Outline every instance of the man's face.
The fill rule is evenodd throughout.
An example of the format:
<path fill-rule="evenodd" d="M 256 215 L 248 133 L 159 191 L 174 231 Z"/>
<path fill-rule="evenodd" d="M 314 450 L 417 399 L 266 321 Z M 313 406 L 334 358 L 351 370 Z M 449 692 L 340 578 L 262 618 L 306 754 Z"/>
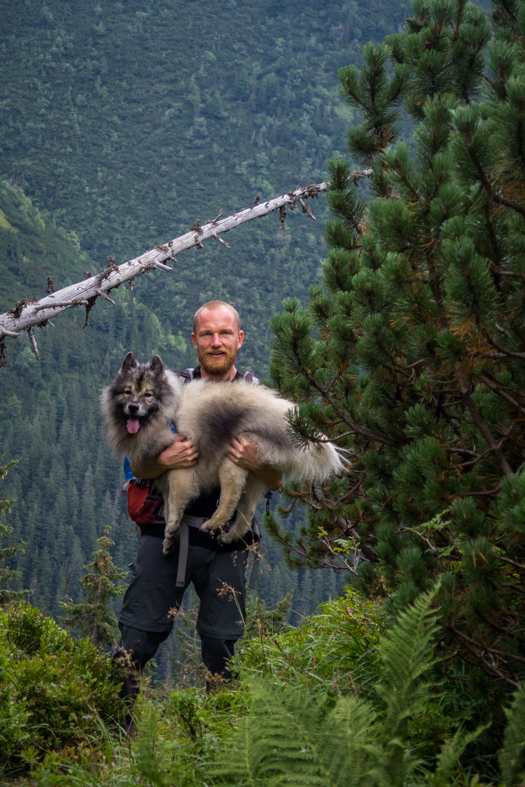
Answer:
<path fill-rule="evenodd" d="M 220 308 L 212 310 L 205 309 L 200 313 L 195 332 L 190 336 L 197 351 L 198 359 L 202 369 L 211 375 L 221 375 L 229 371 L 236 361 L 237 353 L 243 342 L 244 332 L 240 330 L 234 315 L 228 308 Z"/>

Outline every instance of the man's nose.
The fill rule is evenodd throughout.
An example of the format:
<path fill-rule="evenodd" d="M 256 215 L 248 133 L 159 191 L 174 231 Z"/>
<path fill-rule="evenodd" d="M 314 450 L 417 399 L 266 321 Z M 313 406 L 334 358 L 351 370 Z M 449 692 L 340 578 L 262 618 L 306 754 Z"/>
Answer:
<path fill-rule="evenodd" d="M 219 346 L 222 344 L 222 340 L 220 335 L 221 334 L 217 333 L 213 335 L 212 341 L 212 345 L 215 346 Z"/>

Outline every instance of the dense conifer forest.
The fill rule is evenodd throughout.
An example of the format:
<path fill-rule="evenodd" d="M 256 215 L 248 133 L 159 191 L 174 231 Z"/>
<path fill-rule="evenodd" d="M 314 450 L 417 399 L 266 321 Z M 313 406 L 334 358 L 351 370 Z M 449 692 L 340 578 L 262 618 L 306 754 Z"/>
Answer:
<path fill-rule="evenodd" d="M 39 359 L 25 336 L 0 339 L 0 781 L 18 785 L 285 786 L 523 785 L 525 777 L 525 616 L 524 387 L 525 1 L 495 0 L 488 6 L 460 0 L 414 0 L 413 6 L 385 1 L 333 3 L 228 0 L 223 4 L 148 0 L 99 3 L 26 0 L 3 6 L 0 148 L 0 311 L 101 270 L 111 254 L 119 263 L 206 220 L 302 185 L 327 179 L 329 193 L 312 204 L 317 222 L 295 210 L 283 227 L 274 213 L 231 234 L 232 250 L 208 243 L 181 256 L 171 272 L 157 271 L 113 292 L 115 304 L 99 299 L 89 315 L 72 308 L 38 332 Z M 258 372 L 299 405 L 289 423 L 297 443 L 330 439 L 347 453 L 346 472 L 318 487 L 288 483 L 272 515 L 264 517 L 266 544 L 258 590 L 250 597 L 232 682 L 203 676 L 191 596 L 165 651 L 146 673 L 130 727 L 118 694 L 126 664 L 110 657 L 123 574 L 136 549 L 137 535 L 123 507 L 121 465 L 110 455 L 100 422 L 98 396 L 130 348 L 141 359 L 158 352 L 173 369 L 194 362 L 188 332 L 194 308 L 213 296 L 236 304 L 248 337 L 240 366 Z"/>

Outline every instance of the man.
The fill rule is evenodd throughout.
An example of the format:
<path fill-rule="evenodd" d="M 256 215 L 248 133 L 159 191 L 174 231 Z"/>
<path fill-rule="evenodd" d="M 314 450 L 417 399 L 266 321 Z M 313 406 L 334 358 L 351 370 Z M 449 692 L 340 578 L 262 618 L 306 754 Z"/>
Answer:
<path fill-rule="evenodd" d="M 140 673 L 172 630 L 174 617 L 181 604 L 185 588 L 192 582 L 200 600 L 197 630 L 201 639 L 203 661 L 211 674 L 230 678 L 228 662 L 234 655 L 235 642 L 243 634 L 245 611 L 245 572 L 248 554 L 246 548 L 253 540 L 252 532 L 242 541 L 222 547 L 213 535 L 201 532 L 199 528 L 215 511 L 220 493 L 218 489 L 193 501 L 185 512 L 181 528 L 186 528 L 187 554 L 181 563 L 179 551 L 167 556 L 162 553 L 164 522 L 160 516 L 156 522 L 143 530 L 137 558 L 132 568 L 132 580 L 124 598 L 119 623 L 122 635 L 119 644 L 129 655 L 131 665 L 123 689 L 123 695 L 133 699 L 138 691 Z M 190 372 L 192 378 L 201 377 L 217 384 L 243 378 L 235 366 L 238 351 L 243 344 L 244 336 L 236 310 L 225 302 L 211 301 L 196 311 L 191 338 L 197 352 L 200 365 Z M 195 465 L 199 456 L 191 440 L 183 435 L 177 435 L 172 444 L 152 462 L 132 467 L 134 475 L 144 479 L 154 479 L 169 469 L 189 468 Z M 279 489 L 283 480 L 280 472 L 262 463 L 258 456 L 256 444 L 241 436 L 230 445 L 228 456 L 232 462 L 253 472 L 271 490 Z"/>

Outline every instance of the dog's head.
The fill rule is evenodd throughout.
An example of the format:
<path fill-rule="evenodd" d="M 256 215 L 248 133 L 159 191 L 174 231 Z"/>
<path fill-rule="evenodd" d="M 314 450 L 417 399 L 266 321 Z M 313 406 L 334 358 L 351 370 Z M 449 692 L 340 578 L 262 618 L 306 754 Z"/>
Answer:
<path fill-rule="evenodd" d="M 111 397 L 114 407 L 114 412 L 121 423 L 126 425 L 127 432 L 133 436 L 153 419 L 171 392 L 164 371 L 164 367 L 160 356 L 155 355 L 151 363 L 141 364 L 136 361 L 133 352 L 129 352 L 125 358 L 115 380 L 111 386 Z"/>

